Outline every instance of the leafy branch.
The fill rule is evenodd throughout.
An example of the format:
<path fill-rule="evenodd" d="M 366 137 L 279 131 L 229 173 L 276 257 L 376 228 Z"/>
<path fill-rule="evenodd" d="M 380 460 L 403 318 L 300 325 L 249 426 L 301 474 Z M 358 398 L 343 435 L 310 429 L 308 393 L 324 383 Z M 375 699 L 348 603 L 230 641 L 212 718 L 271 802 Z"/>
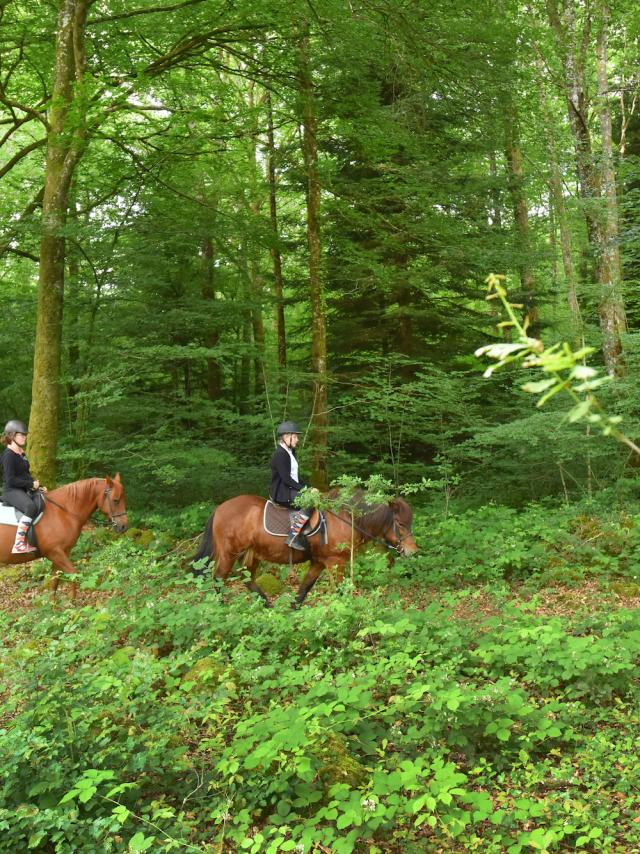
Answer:
<path fill-rule="evenodd" d="M 499 300 L 508 319 L 498 323 L 499 328 L 512 330 L 517 340 L 486 345 L 475 350 L 476 357 L 486 356 L 496 361 L 484 371 L 483 377 L 490 377 L 496 370 L 517 362 L 521 367 L 540 371 L 546 377 L 540 380 L 525 383 L 522 387 L 524 391 L 540 396 L 535 406 L 542 407 L 550 399 L 561 392 L 568 395 L 574 403 L 567 416 L 568 420 L 573 423 L 585 419 L 607 436 L 611 436 L 640 455 L 640 449 L 618 426 L 622 420 L 621 416 L 607 414 L 593 392 L 612 379 L 608 376 L 600 376 L 598 371 L 585 363 L 586 357 L 595 352 L 593 347 L 584 346 L 574 351 L 567 342 L 559 342 L 546 349 L 544 341 L 528 336 L 528 317 L 521 322 L 515 312 L 523 306 L 509 301 L 505 284 L 506 276 L 491 273 L 486 280 L 488 293 L 486 300 Z"/>

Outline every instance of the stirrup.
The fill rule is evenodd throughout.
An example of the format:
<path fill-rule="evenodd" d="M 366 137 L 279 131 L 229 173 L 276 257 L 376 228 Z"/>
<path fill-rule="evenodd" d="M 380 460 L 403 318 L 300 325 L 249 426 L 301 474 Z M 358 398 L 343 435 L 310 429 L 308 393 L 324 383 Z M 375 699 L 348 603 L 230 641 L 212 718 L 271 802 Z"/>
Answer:
<path fill-rule="evenodd" d="M 302 551 L 306 551 L 306 546 L 302 538 L 300 536 L 298 532 L 288 534 L 286 541 L 286 545 L 290 548 Z"/>

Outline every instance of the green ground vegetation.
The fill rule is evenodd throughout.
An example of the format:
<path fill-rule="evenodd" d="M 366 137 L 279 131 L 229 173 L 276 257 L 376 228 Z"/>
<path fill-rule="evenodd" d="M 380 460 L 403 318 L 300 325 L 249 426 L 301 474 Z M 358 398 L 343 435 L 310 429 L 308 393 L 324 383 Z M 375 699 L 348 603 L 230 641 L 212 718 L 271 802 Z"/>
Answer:
<path fill-rule="evenodd" d="M 157 516 L 153 532 L 118 538 L 101 528 L 83 535 L 78 552 L 83 587 L 77 607 L 42 590 L 44 566 L 9 570 L 2 576 L 0 738 L 0 851 L 84 852 L 192 851 L 209 852 L 426 852 L 633 851 L 640 846 L 639 798 L 640 518 L 607 495 L 573 504 L 532 504 L 517 510 L 498 505 L 450 512 L 420 510 L 415 525 L 421 555 L 389 566 L 385 555 L 372 550 L 357 559 L 353 583 L 325 576 L 299 612 L 290 611 L 294 581 L 284 569 L 264 568 L 284 586 L 268 611 L 238 583 L 224 589 L 185 573 L 180 521 L 171 529 Z"/>

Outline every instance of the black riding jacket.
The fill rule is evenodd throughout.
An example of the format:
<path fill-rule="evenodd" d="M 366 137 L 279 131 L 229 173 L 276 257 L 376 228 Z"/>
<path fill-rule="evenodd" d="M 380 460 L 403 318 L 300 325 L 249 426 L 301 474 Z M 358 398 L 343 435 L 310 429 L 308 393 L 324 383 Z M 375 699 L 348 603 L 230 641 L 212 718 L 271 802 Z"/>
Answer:
<path fill-rule="evenodd" d="M 6 448 L 1 456 L 3 477 L 3 491 L 7 491 L 13 489 L 18 489 L 24 491 L 28 491 L 32 489 L 34 484 L 34 480 L 31 475 L 28 459 L 23 455 Z"/>
<path fill-rule="evenodd" d="M 307 484 L 303 481 L 295 481 L 291 476 L 291 460 L 288 452 L 282 445 L 278 445 L 271 458 L 271 468 L 272 474 L 270 494 L 273 501 L 280 504 L 289 505 L 294 500 L 297 495 Z"/>

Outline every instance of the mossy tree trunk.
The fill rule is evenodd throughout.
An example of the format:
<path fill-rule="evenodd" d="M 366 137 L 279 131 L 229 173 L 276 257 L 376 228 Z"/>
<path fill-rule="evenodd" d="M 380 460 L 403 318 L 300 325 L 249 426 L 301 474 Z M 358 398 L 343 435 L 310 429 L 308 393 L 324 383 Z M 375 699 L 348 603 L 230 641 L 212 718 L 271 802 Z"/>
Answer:
<path fill-rule="evenodd" d="M 278 367 L 282 378 L 285 374 L 287 363 L 285 313 L 284 312 L 282 263 L 279 241 L 279 231 L 277 205 L 276 152 L 271 94 L 267 90 L 265 98 L 267 114 L 267 144 L 268 153 L 267 168 L 269 192 L 269 198 L 270 220 L 272 232 L 272 244 L 270 250 L 273 267 L 276 322 Z M 286 386 L 281 383 L 281 391 L 283 398 L 286 393 Z"/>
<path fill-rule="evenodd" d="M 323 492 L 328 488 L 327 451 L 328 435 L 327 340 L 320 219 L 321 205 L 321 189 L 318 164 L 318 121 L 309 52 L 310 48 L 309 26 L 304 29 L 300 42 L 300 64 L 299 77 L 302 102 L 302 142 L 307 188 L 307 233 L 312 345 L 311 350 L 314 387 L 311 432 L 312 452 L 311 483 Z"/>
<path fill-rule="evenodd" d="M 85 143 L 85 108 L 81 84 L 86 66 L 85 45 L 85 31 L 88 0 L 60 0 L 56 42 L 54 79 L 50 115 L 50 131 L 48 135 L 43 202 L 42 229 L 40 247 L 36 330 L 30 426 L 30 457 L 32 468 L 39 479 L 49 487 L 55 484 L 57 471 L 56 460 L 60 398 L 60 381 L 65 264 L 65 245 L 63 230 L 66 222 L 71 182 Z"/>
<path fill-rule="evenodd" d="M 600 18 L 596 49 L 596 59 L 599 97 L 600 135 L 603 151 L 598 163 L 594 157 L 589 120 L 590 100 L 588 91 L 586 71 L 587 49 L 591 45 L 592 17 L 590 7 L 584 10 L 584 18 L 580 32 L 577 23 L 578 7 L 574 0 L 569 0 L 559 9 L 556 0 L 547 0 L 547 7 L 564 71 L 564 85 L 570 127 L 573 135 L 580 194 L 582 200 L 595 279 L 600 289 L 599 318 L 603 341 L 603 354 L 606 367 L 610 375 L 617 376 L 624 374 L 625 368 L 621 336 L 626 330 L 626 319 L 621 283 L 621 275 L 617 237 L 617 202 L 615 198 L 615 180 L 613 176 L 610 109 L 608 99 L 607 57 L 608 6 L 601 1 L 598 8 Z M 616 209 L 611 209 L 612 199 Z"/>
<path fill-rule="evenodd" d="M 622 375 L 625 371 L 621 337 L 627 330 L 626 315 L 622 290 L 622 273 L 619 246 L 619 226 L 616 178 L 614 167 L 611 112 L 609 103 L 608 50 L 609 7 L 605 1 L 599 4 L 599 24 L 597 36 L 597 69 L 601 151 L 600 160 L 601 185 L 603 202 L 601 208 L 601 229 L 602 241 L 599 254 L 600 284 L 600 299 L 599 306 L 600 324 L 603 336 L 603 352 L 605 363 L 610 374 Z"/>

